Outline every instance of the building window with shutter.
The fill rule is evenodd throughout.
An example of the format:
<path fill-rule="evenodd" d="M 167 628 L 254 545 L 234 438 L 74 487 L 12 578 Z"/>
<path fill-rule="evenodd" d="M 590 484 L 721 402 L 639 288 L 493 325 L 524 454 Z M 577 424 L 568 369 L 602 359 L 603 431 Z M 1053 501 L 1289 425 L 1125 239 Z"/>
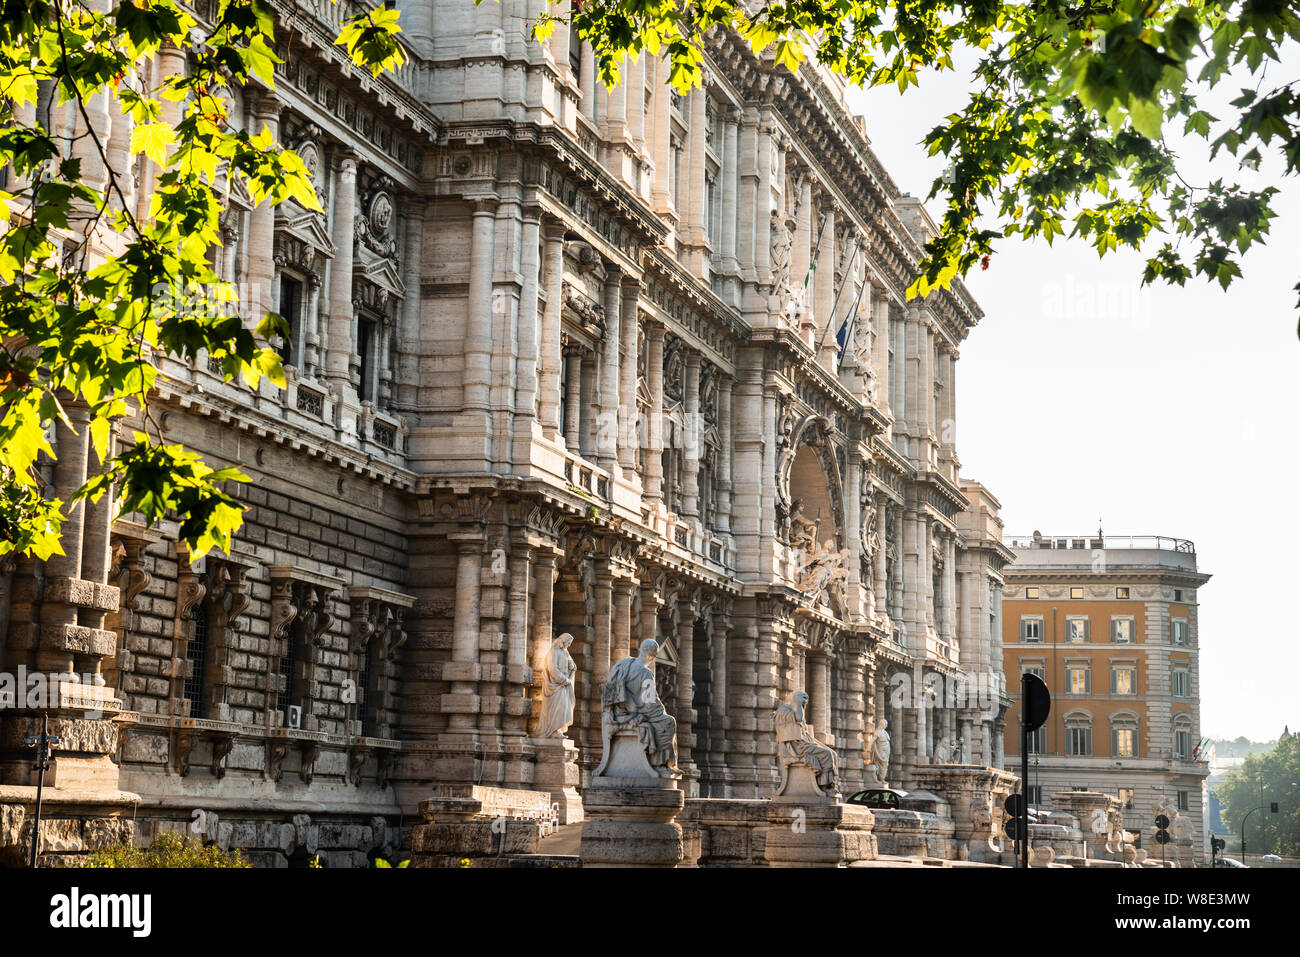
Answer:
<path fill-rule="evenodd" d="M 1040 755 L 1046 753 L 1046 744 L 1045 727 L 1042 726 L 1030 733 L 1028 737 L 1029 749 L 1029 754 L 1034 755 Z"/>
<path fill-rule="evenodd" d="M 1068 617 L 1065 624 L 1065 633 L 1066 641 L 1072 643 L 1086 643 L 1089 639 L 1089 619 L 1085 617 Z"/>
<path fill-rule="evenodd" d="M 1179 722 L 1175 725 L 1174 738 L 1174 757 L 1181 760 L 1188 759 L 1191 749 L 1191 736 L 1190 723 Z"/>
<path fill-rule="evenodd" d="M 1067 693 L 1072 694 L 1090 694 L 1090 667 L 1085 664 L 1074 664 L 1066 666 L 1066 677 Z"/>
<path fill-rule="evenodd" d="M 1122 719 L 1112 727 L 1112 756 L 1132 758 L 1137 756 L 1137 732 L 1136 723 L 1131 719 Z"/>
<path fill-rule="evenodd" d="M 1118 788 L 1118 796 L 1122 803 L 1125 810 L 1130 810 L 1134 808 L 1135 788 Z"/>
<path fill-rule="evenodd" d="M 1043 639 L 1043 619 L 1040 617 L 1031 618 L 1027 617 L 1021 619 L 1021 642 L 1041 642 Z"/>
<path fill-rule="evenodd" d="M 1066 733 L 1067 755 L 1072 756 L 1088 756 L 1092 755 L 1091 730 L 1091 724 L 1083 723 L 1085 719 L 1074 719 L 1074 723 L 1067 724 Z"/>
<path fill-rule="evenodd" d="M 1189 792 L 1185 790 L 1180 790 L 1176 792 L 1177 810 L 1181 811 L 1185 811 L 1189 810 Z"/>
<path fill-rule="evenodd" d="M 1131 664 L 1112 665 L 1111 678 L 1111 693 L 1117 695 L 1136 695 L 1136 666 Z"/>
<path fill-rule="evenodd" d="M 1180 618 L 1171 619 L 1171 639 L 1173 644 L 1178 645 L 1186 645 L 1188 640 L 1188 635 L 1187 620 Z"/>
<path fill-rule="evenodd" d="M 1113 617 L 1111 621 L 1111 642 L 1118 644 L 1128 644 L 1133 642 L 1135 633 L 1135 620 L 1131 617 Z"/>
<path fill-rule="evenodd" d="M 1173 670 L 1172 693 L 1174 697 L 1190 697 L 1190 674 L 1187 669 L 1177 668 Z"/>

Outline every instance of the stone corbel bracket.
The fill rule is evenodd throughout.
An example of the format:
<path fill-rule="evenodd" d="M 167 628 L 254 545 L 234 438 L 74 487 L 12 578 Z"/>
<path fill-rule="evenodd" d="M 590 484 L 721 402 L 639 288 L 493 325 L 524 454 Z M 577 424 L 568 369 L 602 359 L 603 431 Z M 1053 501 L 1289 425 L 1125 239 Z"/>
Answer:
<path fill-rule="evenodd" d="M 408 637 L 402 627 L 405 615 L 415 602 L 415 597 L 373 586 L 365 585 L 348 587 L 348 595 L 351 611 L 351 624 L 350 651 L 355 654 L 366 649 L 372 639 L 379 638 L 382 658 L 390 661 Z"/>
<path fill-rule="evenodd" d="M 217 623 L 232 635 L 242 632 L 240 619 L 252 601 L 248 591 L 247 573 L 259 564 L 255 558 L 238 553 L 228 555 L 213 553 L 204 558 L 204 584 L 206 588 L 206 600 L 211 612 L 219 616 Z"/>
<path fill-rule="evenodd" d="M 226 762 L 233 748 L 234 734 L 227 732 L 210 732 L 204 733 L 204 737 L 210 741 L 212 746 L 212 756 L 211 769 L 213 776 L 219 780 L 223 778 L 226 772 Z"/>
<path fill-rule="evenodd" d="M 271 637 L 276 640 L 284 638 L 292 625 L 313 645 L 319 647 L 334 621 L 333 615 L 328 611 L 329 600 L 345 586 L 345 580 L 290 566 L 277 565 L 268 567 L 272 590 Z"/>
<path fill-rule="evenodd" d="M 110 575 L 110 581 L 117 581 L 120 591 L 121 607 L 135 611 L 137 597 L 146 590 L 152 580 L 152 576 L 143 566 L 143 555 L 147 547 L 163 540 L 161 533 L 137 523 L 119 520 L 113 526 L 111 531 L 114 560 Z"/>

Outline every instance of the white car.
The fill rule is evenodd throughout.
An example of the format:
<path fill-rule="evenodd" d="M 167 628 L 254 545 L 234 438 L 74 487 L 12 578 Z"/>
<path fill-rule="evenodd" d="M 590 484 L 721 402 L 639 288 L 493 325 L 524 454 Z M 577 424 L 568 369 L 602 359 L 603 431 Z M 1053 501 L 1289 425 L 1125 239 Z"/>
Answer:
<path fill-rule="evenodd" d="M 1229 868 L 1245 868 L 1249 866 L 1236 859 L 1224 857 L 1219 859 L 1219 866 Z"/>

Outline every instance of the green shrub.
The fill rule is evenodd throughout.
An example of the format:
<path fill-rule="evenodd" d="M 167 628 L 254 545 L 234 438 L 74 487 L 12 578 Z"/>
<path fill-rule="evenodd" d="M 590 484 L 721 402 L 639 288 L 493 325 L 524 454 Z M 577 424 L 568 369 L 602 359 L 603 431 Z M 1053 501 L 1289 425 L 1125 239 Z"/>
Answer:
<path fill-rule="evenodd" d="M 92 868 L 251 868 L 241 849 L 226 853 L 214 845 L 204 845 L 200 840 L 175 832 L 167 832 L 156 837 L 147 850 L 128 843 L 93 852 L 88 856 L 84 866 Z"/>

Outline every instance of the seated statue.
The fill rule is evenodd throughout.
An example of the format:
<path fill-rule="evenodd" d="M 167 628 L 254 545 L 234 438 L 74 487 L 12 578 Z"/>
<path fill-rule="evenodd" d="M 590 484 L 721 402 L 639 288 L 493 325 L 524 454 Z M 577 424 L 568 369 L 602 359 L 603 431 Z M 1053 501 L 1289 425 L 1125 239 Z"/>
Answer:
<path fill-rule="evenodd" d="M 677 767 L 676 720 L 668 714 L 658 696 L 652 665 L 658 653 L 658 644 L 653 638 L 641 642 L 639 656 L 624 658 L 612 667 L 602 689 L 602 725 L 603 755 L 595 776 L 641 777 L 647 765 L 654 777 L 675 779 L 683 776 Z M 626 756 L 614 757 L 618 736 L 624 732 L 632 732 L 645 760 L 629 763 Z"/>
<path fill-rule="evenodd" d="M 809 696 L 804 690 L 794 690 L 775 713 L 774 720 L 782 778 L 781 785 L 777 792 L 777 796 L 798 796 L 786 794 L 791 781 L 791 768 L 803 767 L 811 770 L 819 796 L 833 796 L 836 792 L 838 775 L 837 758 L 834 750 L 816 740 L 812 727 L 803 719 Z"/>

